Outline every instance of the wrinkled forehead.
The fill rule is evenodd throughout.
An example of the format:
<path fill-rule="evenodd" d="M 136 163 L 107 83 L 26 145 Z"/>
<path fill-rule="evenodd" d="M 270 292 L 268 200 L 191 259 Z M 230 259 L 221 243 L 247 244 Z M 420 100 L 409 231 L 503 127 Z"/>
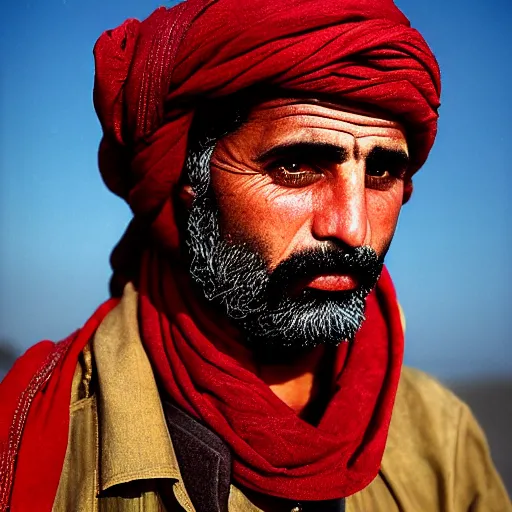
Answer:
<path fill-rule="evenodd" d="M 250 143 L 256 145 L 263 150 L 275 144 L 322 143 L 346 147 L 357 147 L 370 149 L 375 146 L 382 146 L 402 150 L 409 154 L 405 128 L 401 123 L 384 112 L 360 105 L 341 104 L 315 98 L 299 98 L 281 97 L 255 102 L 248 111 L 245 119 L 237 129 L 223 137 L 224 141 Z"/>
<path fill-rule="evenodd" d="M 357 115 L 363 118 L 373 118 L 402 126 L 401 122 L 391 113 L 374 105 L 372 105 L 341 100 L 337 97 L 335 100 L 328 96 L 318 95 L 319 96 L 289 95 L 283 92 L 283 94 L 276 93 L 272 96 L 263 96 L 259 98 L 255 95 L 256 100 L 250 106 L 249 113 L 274 111 L 279 108 L 288 108 L 290 112 L 308 108 L 313 109 L 322 109 L 326 112 L 330 111 L 333 115 L 346 113 L 354 115 L 355 120 Z"/>
<path fill-rule="evenodd" d="M 285 91 L 264 91 L 251 90 L 204 104 L 197 109 L 191 132 L 191 142 L 198 139 L 216 140 L 244 130 L 252 130 L 254 134 L 263 132 L 269 137 L 273 131 L 287 132 L 304 135 L 308 131 L 316 131 L 320 130 L 338 132 L 345 132 L 359 138 L 370 136 L 389 136 L 403 140 L 403 146 L 407 146 L 407 130 L 404 123 L 388 112 L 375 106 L 345 101 L 333 101 L 330 97 L 316 96 L 305 96 L 290 94 Z"/>

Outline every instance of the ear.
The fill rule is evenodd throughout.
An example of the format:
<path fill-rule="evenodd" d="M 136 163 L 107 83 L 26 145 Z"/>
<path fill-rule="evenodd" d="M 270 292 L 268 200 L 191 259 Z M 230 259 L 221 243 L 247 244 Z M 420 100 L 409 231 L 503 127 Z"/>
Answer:
<path fill-rule="evenodd" d="M 195 193 L 192 189 L 191 185 L 186 184 L 181 186 L 178 192 L 179 199 L 188 211 L 192 206 L 193 201 L 195 197 Z"/>
<path fill-rule="evenodd" d="M 408 202 L 412 194 L 413 190 L 413 183 L 411 178 L 407 178 L 404 184 L 403 197 L 402 204 L 404 204 Z"/>

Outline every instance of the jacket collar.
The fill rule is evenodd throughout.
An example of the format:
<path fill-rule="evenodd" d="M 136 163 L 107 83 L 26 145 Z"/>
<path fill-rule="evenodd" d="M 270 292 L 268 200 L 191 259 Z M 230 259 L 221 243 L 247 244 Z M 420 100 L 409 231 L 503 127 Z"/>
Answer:
<path fill-rule="evenodd" d="M 118 306 L 109 313 L 97 330 L 92 343 L 92 347 L 98 382 L 98 425 L 100 445 L 99 456 L 99 483 L 100 491 L 104 491 L 113 486 L 135 480 L 169 478 L 181 481 L 181 475 L 173 446 L 168 432 L 159 394 L 150 364 L 140 339 L 137 322 L 137 294 L 131 285 L 127 285 L 123 297 Z"/>
<path fill-rule="evenodd" d="M 231 455 L 229 449 L 217 435 L 171 404 L 164 402 L 165 414 L 151 366 L 140 339 L 137 320 L 137 294 L 132 285 L 128 284 L 119 305 L 110 312 L 97 330 L 92 343 L 92 348 L 98 384 L 99 474 L 99 491 L 103 492 L 117 485 L 139 480 L 166 479 L 175 480 L 179 487 L 178 498 L 193 504 L 196 512 L 227 512 L 231 475 Z"/>

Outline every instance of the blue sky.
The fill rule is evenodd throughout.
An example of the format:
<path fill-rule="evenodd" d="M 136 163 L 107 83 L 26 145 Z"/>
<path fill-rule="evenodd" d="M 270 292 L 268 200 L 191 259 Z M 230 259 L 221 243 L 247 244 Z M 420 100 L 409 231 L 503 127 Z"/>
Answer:
<path fill-rule="evenodd" d="M 400 0 L 396 2 L 426 38 L 440 62 L 443 75 L 442 105 L 438 139 L 427 164 L 416 178 L 413 198 L 403 211 L 388 261 L 407 319 L 406 362 L 446 379 L 512 375 L 512 276 L 510 253 L 512 248 L 511 207 L 512 176 L 509 135 L 512 113 L 510 96 L 512 41 L 512 8 L 507 0 L 429 0 Z M 101 132 L 92 107 L 93 62 L 91 49 L 100 33 L 130 17 L 143 18 L 163 2 L 148 0 L 12 0 L 3 6 L 0 36 L 1 61 L 0 84 L 0 338 L 11 340 L 20 351 L 43 338 L 60 339 L 81 325 L 107 295 L 109 253 L 131 216 L 126 205 L 107 191 L 97 172 L 96 155 Z"/>

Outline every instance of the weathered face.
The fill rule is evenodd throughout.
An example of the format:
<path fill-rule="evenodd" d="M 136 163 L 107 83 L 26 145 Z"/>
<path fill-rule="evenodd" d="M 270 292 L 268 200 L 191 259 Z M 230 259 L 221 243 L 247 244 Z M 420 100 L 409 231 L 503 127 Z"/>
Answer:
<path fill-rule="evenodd" d="M 404 130 L 397 122 L 345 111 L 332 105 L 289 99 L 271 101 L 258 105 L 240 129 L 220 140 L 216 146 L 211 159 L 211 180 L 220 215 L 220 223 L 222 234 L 235 242 L 247 242 L 258 249 L 271 269 L 298 251 L 317 248 L 329 241 L 343 247 L 371 246 L 380 257 L 386 251 L 394 233 L 403 198 L 405 173 L 407 169 L 408 151 Z M 345 290 L 355 287 L 354 276 L 324 275 L 313 279 L 307 286 L 327 290 Z"/>
<path fill-rule="evenodd" d="M 247 121 L 237 130 L 219 140 L 213 148 L 190 153 L 188 163 L 189 177 L 195 196 L 188 220 L 187 243 L 191 255 L 190 272 L 206 298 L 223 307 L 229 317 L 239 325 L 249 344 L 264 357 L 281 359 L 321 344 L 337 345 L 344 340 L 352 340 L 364 319 L 365 299 L 376 283 L 381 270 L 384 256 L 394 232 L 403 197 L 404 177 L 408 163 L 407 146 L 403 129 L 396 122 L 345 111 L 330 105 L 289 99 L 265 102 L 253 109 Z"/>

